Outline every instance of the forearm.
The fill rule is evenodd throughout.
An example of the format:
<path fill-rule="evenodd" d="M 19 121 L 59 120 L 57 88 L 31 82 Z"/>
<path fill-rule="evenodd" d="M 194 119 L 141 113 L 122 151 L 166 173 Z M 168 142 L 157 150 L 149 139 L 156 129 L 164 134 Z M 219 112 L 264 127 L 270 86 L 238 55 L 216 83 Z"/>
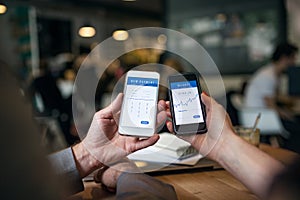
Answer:
<path fill-rule="evenodd" d="M 279 112 L 279 116 L 280 114 L 281 116 L 285 114 L 283 113 L 286 112 L 285 109 L 283 109 L 277 105 L 277 103 L 276 98 L 269 97 L 265 97 L 265 99 L 264 97 L 265 103 L 267 107 L 267 108 L 275 110 L 278 114 Z"/>
<path fill-rule="evenodd" d="M 282 171 L 284 167 L 280 162 L 274 159 L 254 146 L 250 144 L 243 140 L 239 137 L 234 134 L 230 134 L 228 139 L 223 140 L 222 147 L 219 152 L 215 160 L 221 164 L 222 166 L 239 180 L 250 190 L 261 198 L 265 199 L 267 195 L 272 182 L 275 175 Z"/>

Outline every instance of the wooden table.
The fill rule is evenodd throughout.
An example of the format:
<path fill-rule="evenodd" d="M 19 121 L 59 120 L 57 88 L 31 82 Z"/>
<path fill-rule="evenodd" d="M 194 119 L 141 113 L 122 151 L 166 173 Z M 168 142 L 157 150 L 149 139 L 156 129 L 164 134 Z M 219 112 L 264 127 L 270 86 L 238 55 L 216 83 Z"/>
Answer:
<path fill-rule="evenodd" d="M 153 176 L 162 181 L 173 185 L 177 193 L 178 199 L 188 199 L 223 200 L 236 200 L 240 200 L 241 199 L 246 200 L 250 200 L 257 199 L 257 197 L 251 193 L 236 179 L 233 176 L 223 169 L 207 169 L 202 169 L 192 171 L 187 169 L 184 171 L 180 170 L 176 174 L 174 170 L 172 173 L 165 173 Z M 97 184 L 93 182 L 84 182 L 85 190 L 82 192 L 74 196 L 79 199 L 115 199 L 114 195 L 105 191 Z M 297 157 L 299 157 L 299 155 L 293 152 L 286 150 L 269 146 L 270 145 L 261 144 L 259 148 L 273 157 L 285 164 L 289 164 Z"/>

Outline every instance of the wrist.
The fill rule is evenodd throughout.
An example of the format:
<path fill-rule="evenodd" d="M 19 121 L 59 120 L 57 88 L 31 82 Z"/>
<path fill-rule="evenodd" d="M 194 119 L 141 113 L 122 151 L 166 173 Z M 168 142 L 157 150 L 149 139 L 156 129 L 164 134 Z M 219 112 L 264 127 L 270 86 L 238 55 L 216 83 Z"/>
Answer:
<path fill-rule="evenodd" d="M 77 169 L 78 169 L 79 173 L 82 178 L 88 175 L 94 171 L 95 170 L 103 166 L 103 164 L 90 154 L 91 153 L 87 150 L 86 149 L 82 143 L 75 144 L 72 148 L 73 153 Z"/>
<path fill-rule="evenodd" d="M 226 155 L 230 149 L 229 147 L 232 145 L 234 145 L 237 136 L 233 131 L 231 128 L 229 131 L 223 131 L 221 136 L 210 153 L 208 154 L 208 158 L 213 160 L 219 163 L 221 162 L 223 157 L 224 157 L 224 153 Z"/>

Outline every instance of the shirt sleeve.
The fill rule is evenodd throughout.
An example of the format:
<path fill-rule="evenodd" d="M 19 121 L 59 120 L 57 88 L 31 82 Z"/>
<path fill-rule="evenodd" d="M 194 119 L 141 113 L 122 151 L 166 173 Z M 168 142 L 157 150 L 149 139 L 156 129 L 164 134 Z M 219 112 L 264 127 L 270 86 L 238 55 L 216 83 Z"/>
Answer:
<path fill-rule="evenodd" d="M 76 167 L 76 166 L 73 154 L 71 147 L 50 155 L 48 157 L 56 173 L 64 182 L 69 190 L 68 191 L 69 195 L 74 194 L 83 190 L 84 188 L 82 181 L 82 180 Z"/>
<path fill-rule="evenodd" d="M 262 72 L 254 76 L 249 83 L 249 84 L 246 89 L 245 100 L 245 106 L 248 107 L 266 107 L 265 97 L 274 97 L 276 92 L 277 83 L 276 82 L 276 78 L 272 71 L 270 69 Z"/>
<path fill-rule="evenodd" d="M 159 199 L 164 200 L 162 199 L 169 200 L 169 199 L 176 200 L 177 196 L 173 186 L 170 185 L 162 182 L 148 175 L 140 173 L 127 173 L 123 172 L 120 176 L 117 183 L 116 199 L 120 199 L 124 200 L 128 199 L 132 200 L 139 199 Z"/>
<path fill-rule="evenodd" d="M 276 80 L 273 76 L 269 75 L 268 76 L 260 77 L 260 80 L 258 81 L 256 86 L 258 90 L 260 90 L 262 94 L 264 94 L 265 97 L 274 97 L 276 92 Z"/>

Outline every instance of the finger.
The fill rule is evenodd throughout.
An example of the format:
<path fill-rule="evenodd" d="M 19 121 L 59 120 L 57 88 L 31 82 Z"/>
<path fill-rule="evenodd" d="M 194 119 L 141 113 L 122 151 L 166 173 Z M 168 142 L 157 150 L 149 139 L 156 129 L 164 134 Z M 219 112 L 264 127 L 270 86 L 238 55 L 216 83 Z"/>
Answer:
<path fill-rule="evenodd" d="M 165 102 L 164 100 L 160 100 L 157 106 L 157 119 L 156 123 L 158 124 L 159 122 L 163 120 L 165 121 L 167 119 L 164 119 L 168 116 L 166 116 L 165 107 Z"/>
<path fill-rule="evenodd" d="M 170 133 L 173 133 L 174 132 L 173 127 L 173 125 L 171 121 L 167 120 L 166 123 L 166 125 Z"/>
<path fill-rule="evenodd" d="M 166 110 L 169 110 L 170 108 L 170 101 L 168 101 L 164 102 L 166 103 Z"/>
<path fill-rule="evenodd" d="M 159 132 L 163 127 L 164 126 L 167 119 L 167 115 L 165 111 L 162 111 L 157 114 L 156 123 L 156 132 Z"/>
<path fill-rule="evenodd" d="M 113 114 L 118 113 L 121 109 L 123 98 L 124 94 L 123 93 L 119 93 L 117 97 L 115 99 L 111 104 L 111 111 Z"/>
<path fill-rule="evenodd" d="M 172 119 L 172 116 L 170 111 L 166 111 L 167 117 L 171 119 Z"/>
<path fill-rule="evenodd" d="M 112 117 L 116 117 L 118 112 L 120 112 L 121 107 L 123 98 L 123 93 L 120 93 L 110 105 L 103 109 L 99 111 L 100 117 L 100 118 L 105 119 L 111 119 Z"/>
<path fill-rule="evenodd" d="M 158 103 L 158 112 L 163 111 L 161 110 L 166 110 L 166 102 L 164 100 L 160 100 Z"/>
<path fill-rule="evenodd" d="M 159 125 L 157 124 L 165 123 L 167 119 L 167 113 L 164 111 L 162 111 L 158 113 L 157 116 L 156 124 Z"/>
<path fill-rule="evenodd" d="M 135 151 L 145 148 L 154 144 L 158 141 L 159 137 L 159 135 L 158 134 L 154 134 L 154 135 L 146 139 L 140 140 L 136 142 L 135 146 L 136 147 L 132 150 Z"/>
<path fill-rule="evenodd" d="M 169 101 L 165 101 L 164 104 L 165 107 L 164 107 L 167 114 L 168 119 L 169 118 L 172 118 L 170 108 L 170 102 Z"/>
<path fill-rule="evenodd" d="M 166 109 L 167 117 L 166 126 L 170 133 L 173 133 L 174 132 L 173 127 L 172 120 L 172 116 L 170 110 L 170 101 L 166 101 L 165 104 L 166 102 Z"/>
<path fill-rule="evenodd" d="M 164 126 L 167 119 L 167 115 L 165 111 L 165 106 L 166 108 L 165 102 L 164 100 L 160 100 L 158 103 L 157 108 L 158 112 L 157 110 L 156 125 L 156 132 L 159 132 Z"/>
<path fill-rule="evenodd" d="M 114 120 L 118 125 L 119 121 L 121 110 L 123 100 L 124 94 L 122 93 L 120 93 L 112 104 L 112 112 Z"/>

